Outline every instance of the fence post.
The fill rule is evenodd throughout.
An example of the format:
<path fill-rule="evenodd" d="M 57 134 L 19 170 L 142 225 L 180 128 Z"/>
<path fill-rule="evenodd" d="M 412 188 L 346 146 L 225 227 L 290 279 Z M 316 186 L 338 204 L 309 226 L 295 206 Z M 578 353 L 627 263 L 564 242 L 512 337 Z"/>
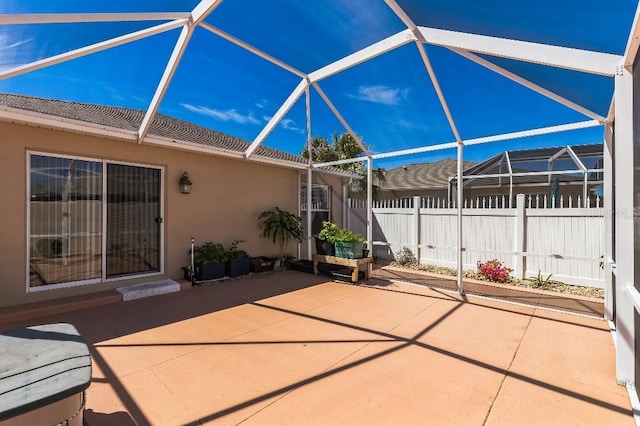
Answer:
<path fill-rule="evenodd" d="M 414 233 L 414 250 L 416 255 L 416 259 L 420 262 L 420 206 L 421 200 L 419 196 L 413 196 L 413 211 Z"/>
<path fill-rule="evenodd" d="M 513 251 L 519 254 L 514 255 L 514 274 L 516 279 L 524 279 L 525 275 L 525 256 L 521 253 L 524 253 L 526 249 L 525 244 L 525 194 L 518 194 L 516 198 L 516 213 L 515 236 L 515 246 Z"/>

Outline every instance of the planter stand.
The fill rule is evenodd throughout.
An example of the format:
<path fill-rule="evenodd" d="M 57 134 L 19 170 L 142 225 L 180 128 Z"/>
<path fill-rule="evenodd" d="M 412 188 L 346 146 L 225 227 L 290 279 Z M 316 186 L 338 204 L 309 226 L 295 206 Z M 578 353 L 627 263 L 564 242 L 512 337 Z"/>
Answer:
<path fill-rule="evenodd" d="M 371 257 L 352 259 L 338 258 L 338 257 L 314 254 L 313 257 L 313 262 L 314 274 L 318 276 L 318 263 L 326 263 L 350 267 L 353 268 L 352 277 L 352 282 L 358 282 L 359 278 L 359 269 L 360 265 L 365 265 L 365 279 L 369 279 L 371 277 L 372 271 L 373 258 Z"/>

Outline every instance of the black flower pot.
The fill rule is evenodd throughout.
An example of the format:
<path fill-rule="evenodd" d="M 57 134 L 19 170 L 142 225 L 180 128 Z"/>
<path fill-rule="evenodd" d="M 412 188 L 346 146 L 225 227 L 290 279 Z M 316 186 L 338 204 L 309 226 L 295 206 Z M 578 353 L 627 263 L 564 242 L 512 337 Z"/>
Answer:
<path fill-rule="evenodd" d="M 230 277 L 235 277 L 249 274 L 251 269 L 251 257 L 246 257 L 244 258 L 232 259 L 227 261 L 226 274 Z"/>
<path fill-rule="evenodd" d="M 335 254 L 335 248 L 334 244 L 328 242 L 328 241 L 316 238 L 315 239 L 316 249 L 316 253 L 321 255 L 325 255 L 334 256 Z"/>
<path fill-rule="evenodd" d="M 225 274 L 225 262 L 213 262 L 205 264 L 195 264 L 195 277 L 196 281 L 204 281 L 222 278 Z"/>

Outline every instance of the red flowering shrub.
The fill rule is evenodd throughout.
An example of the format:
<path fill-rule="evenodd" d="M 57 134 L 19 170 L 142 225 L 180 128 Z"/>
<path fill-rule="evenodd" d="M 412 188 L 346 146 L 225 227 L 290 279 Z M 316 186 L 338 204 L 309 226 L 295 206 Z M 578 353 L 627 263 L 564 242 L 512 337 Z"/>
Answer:
<path fill-rule="evenodd" d="M 502 262 L 496 259 L 492 259 L 487 261 L 486 263 L 478 263 L 478 274 L 482 276 L 491 281 L 495 282 L 504 283 L 508 281 L 510 277 L 509 274 L 512 270 L 511 268 L 508 268 L 503 265 Z"/>

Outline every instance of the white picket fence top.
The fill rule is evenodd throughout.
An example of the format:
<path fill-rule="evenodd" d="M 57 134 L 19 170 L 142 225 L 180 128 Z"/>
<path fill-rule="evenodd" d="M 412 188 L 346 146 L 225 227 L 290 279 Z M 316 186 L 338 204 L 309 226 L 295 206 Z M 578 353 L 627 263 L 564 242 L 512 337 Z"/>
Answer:
<path fill-rule="evenodd" d="M 527 194 L 525 197 L 525 203 L 527 208 L 547 208 L 551 209 L 558 208 L 599 208 L 603 206 L 601 197 L 597 196 L 593 198 L 589 196 L 584 201 L 580 195 L 575 198 L 571 196 L 566 197 L 562 195 L 557 199 L 546 194 Z M 493 209 L 496 208 L 515 208 L 515 199 L 509 200 L 509 196 L 484 196 L 464 200 L 463 204 L 463 208 Z M 414 208 L 414 198 L 405 198 L 373 201 L 373 208 L 379 209 L 390 208 Z M 456 201 L 447 200 L 442 198 L 434 197 L 420 197 L 420 208 L 431 209 L 456 208 Z M 366 208 L 366 200 L 356 199 L 350 199 L 349 204 L 351 208 Z"/>

